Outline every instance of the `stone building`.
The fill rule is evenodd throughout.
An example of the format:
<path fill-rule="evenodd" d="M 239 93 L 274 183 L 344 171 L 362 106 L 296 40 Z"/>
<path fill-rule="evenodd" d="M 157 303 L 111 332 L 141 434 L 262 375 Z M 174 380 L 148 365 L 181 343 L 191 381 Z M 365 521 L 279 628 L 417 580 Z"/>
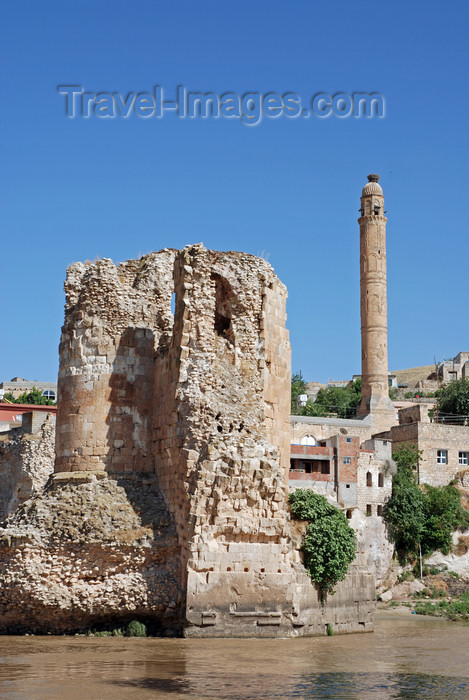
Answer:
<path fill-rule="evenodd" d="M 447 484 L 459 474 L 469 469 L 469 426 L 432 422 L 428 412 L 435 405 L 432 403 L 422 403 L 399 411 L 399 425 L 393 427 L 376 437 L 391 441 L 393 448 L 403 445 L 410 444 L 415 444 L 420 452 L 418 463 L 418 477 L 419 483 L 424 483 L 434 486 L 442 486 Z"/>
<path fill-rule="evenodd" d="M 181 629 L 186 636 L 277 636 L 325 633 L 328 623 L 338 632 L 372 630 L 374 579 L 358 557 L 333 597 L 323 606 L 301 562 L 299 531 L 291 529 L 287 504 L 290 449 L 290 346 L 285 324 L 286 289 L 265 261 L 242 253 L 220 253 L 196 244 L 180 251 L 168 249 L 117 265 L 106 259 L 90 264 L 73 264 L 67 272 L 65 320 L 61 337 L 55 472 L 48 486 L 10 517 L 0 539 L 0 629 L 59 630 L 85 628 L 100 620 L 142 618 L 172 631 Z"/>
<path fill-rule="evenodd" d="M 35 388 L 41 391 L 42 395 L 52 401 L 56 401 L 57 391 L 57 383 L 55 382 L 32 381 L 26 380 L 20 377 L 15 377 L 10 381 L 4 381 L 0 383 L 0 392 L 7 393 L 11 393 L 14 397 L 16 399 L 24 393 L 28 393 Z"/>
<path fill-rule="evenodd" d="M 291 445 L 291 462 L 289 478 L 290 489 L 303 488 L 310 489 L 334 502 L 351 517 L 354 508 L 368 516 L 374 515 L 382 517 L 384 504 L 391 495 L 392 485 L 392 475 L 396 472 L 391 452 L 391 442 L 387 440 L 370 439 L 362 443 L 359 437 L 339 433 L 316 444 Z"/>
<path fill-rule="evenodd" d="M 460 352 L 453 358 L 448 360 L 444 360 L 437 365 L 437 377 L 441 383 L 446 383 L 460 379 L 469 379 L 469 352 Z"/>

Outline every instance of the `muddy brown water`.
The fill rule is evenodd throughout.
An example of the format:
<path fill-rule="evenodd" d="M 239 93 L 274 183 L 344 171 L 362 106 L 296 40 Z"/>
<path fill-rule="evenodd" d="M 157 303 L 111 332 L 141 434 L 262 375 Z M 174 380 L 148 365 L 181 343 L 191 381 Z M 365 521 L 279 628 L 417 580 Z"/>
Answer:
<path fill-rule="evenodd" d="M 61 698 L 68 700 L 138 698 L 348 698 L 364 700 L 382 698 L 469 698 L 469 625 L 413 615 L 405 611 L 378 612 L 374 633 L 370 634 L 277 640 L 235 640 L 136 639 L 67 637 L 0 637 L 0 697 L 26 700 Z"/>

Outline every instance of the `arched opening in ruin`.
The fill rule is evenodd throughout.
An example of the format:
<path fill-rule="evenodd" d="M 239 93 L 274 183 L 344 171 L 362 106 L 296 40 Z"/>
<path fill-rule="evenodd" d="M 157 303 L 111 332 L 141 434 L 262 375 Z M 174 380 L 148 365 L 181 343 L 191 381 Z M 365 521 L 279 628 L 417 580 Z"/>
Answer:
<path fill-rule="evenodd" d="M 234 345 L 234 336 L 232 320 L 233 312 L 232 305 L 234 294 L 229 283 L 226 279 L 213 272 L 212 279 L 215 284 L 215 303 L 214 328 L 218 336 L 225 338 L 230 344 Z"/>
<path fill-rule="evenodd" d="M 368 471 L 366 474 L 366 486 L 368 487 L 372 487 L 372 476 L 371 472 Z"/>
<path fill-rule="evenodd" d="M 384 487 L 384 475 L 383 473 L 379 473 L 378 478 L 378 486 L 380 487 Z"/>

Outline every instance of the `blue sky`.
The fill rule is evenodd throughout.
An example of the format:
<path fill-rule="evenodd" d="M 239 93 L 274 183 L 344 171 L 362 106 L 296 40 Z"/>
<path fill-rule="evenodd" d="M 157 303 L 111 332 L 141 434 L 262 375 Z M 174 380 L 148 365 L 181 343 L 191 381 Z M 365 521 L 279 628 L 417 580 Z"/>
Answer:
<path fill-rule="evenodd" d="M 203 1 L 43 1 L 8 0 L 2 5 L 0 55 L 2 80 L 0 209 L 2 234 L 1 267 L 4 292 L 0 352 L 0 378 L 56 379 L 60 328 L 63 318 L 65 268 L 73 261 L 107 257 L 120 261 L 163 248 L 203 242 L 207 247 L 265 255 L 289 290 L 288 321 L 293 351 L 293 371 L 301 369 L 307 381 L 346 378 L 360 371 L 358 213 L 360 192 L 369 172 L 380 173 L 388 214 L 388 291 L 389 363 L 391 370 L 428 363 L 469 349 L 467 292 L 468 230 L 468 6 L 465 2 L 339 1 Z M 295 118 L 265 119 L 255 127 L 230 119 L 179 119 L 172 113 L 161 119 L 67 119 L 57 85 L 78 84 L 93 92 L 149 91 L 161 84 L 170 99 L 180 84 L 195 92 L 296 92 L 306 104 L 316 92 L 381 92 L 387 101 L 384 119 Z"/>

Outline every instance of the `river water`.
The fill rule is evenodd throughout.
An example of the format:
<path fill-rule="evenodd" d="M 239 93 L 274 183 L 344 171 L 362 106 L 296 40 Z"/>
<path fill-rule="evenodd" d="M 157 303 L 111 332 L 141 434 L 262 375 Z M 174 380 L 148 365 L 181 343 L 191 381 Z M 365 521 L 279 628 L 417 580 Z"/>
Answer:
<path fill-rule="evenodd" d="M 321 698 L 373 699 L 384 698 L 469 698 L 469 625 L 413 615 L 406 610 L 378 612 L 374 633 L 368 634 L 282 640 L 234 640 L 136 639 L 68 637 L 0 637 L 0 697 L 26 700 L 62 698 L 66 700 L 140 698 Z"/>

